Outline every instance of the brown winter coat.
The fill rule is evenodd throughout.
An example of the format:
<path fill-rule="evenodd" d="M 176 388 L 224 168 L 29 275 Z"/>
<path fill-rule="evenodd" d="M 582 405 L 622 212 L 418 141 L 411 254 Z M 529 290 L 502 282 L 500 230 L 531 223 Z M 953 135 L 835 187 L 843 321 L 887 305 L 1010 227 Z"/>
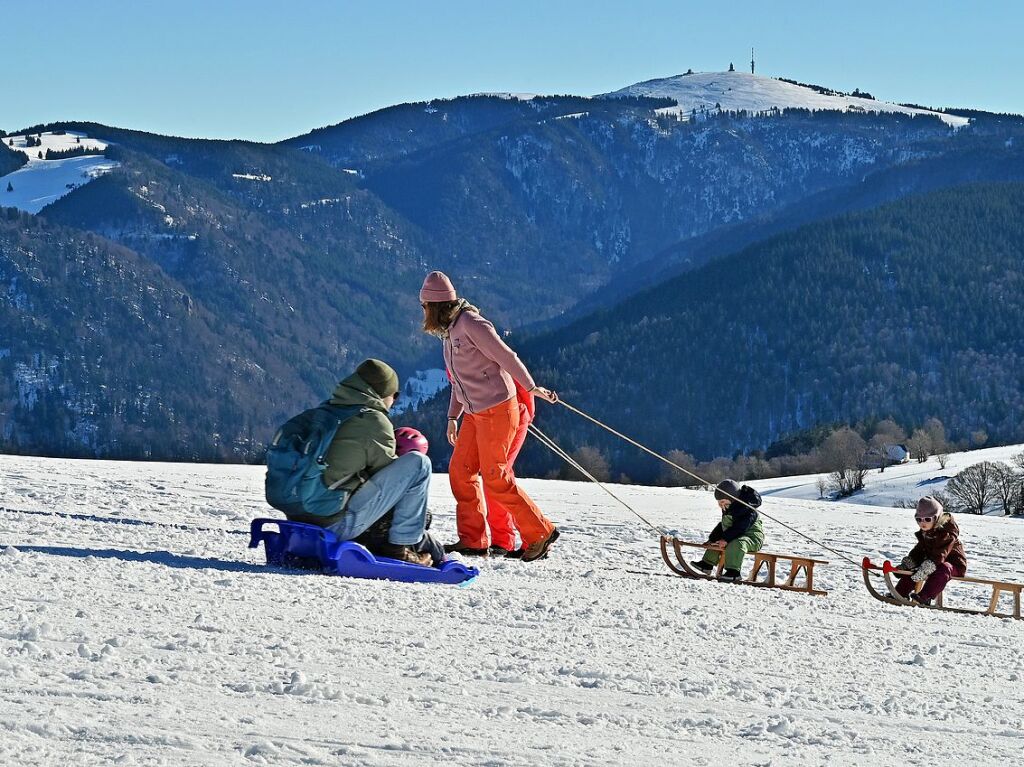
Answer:
<path fill-rule="evenodd" d="M 967 562 L 965 553 L 959 538 L 959 529 L 951 514 L 946 513 L 941 516 L 932 529 L 926 532 L 919 530 L 915 533 L 918 542 L 908 555 L 912 560 L 920 564 L 930 559 L 937 565 L 947 562 L 958 572 L 966 574 Z"/>

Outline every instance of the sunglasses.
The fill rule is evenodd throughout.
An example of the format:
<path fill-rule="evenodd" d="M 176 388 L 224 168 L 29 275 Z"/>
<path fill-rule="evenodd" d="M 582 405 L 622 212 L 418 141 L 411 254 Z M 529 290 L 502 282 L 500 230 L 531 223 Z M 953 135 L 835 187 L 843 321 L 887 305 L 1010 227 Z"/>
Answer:
<path fill-rule="evenodd" d="M 933 516 L 928 516 L 926 517 L 916 517 L 916 521 L 919 523 L 931 523 L 937 518 Z"/>

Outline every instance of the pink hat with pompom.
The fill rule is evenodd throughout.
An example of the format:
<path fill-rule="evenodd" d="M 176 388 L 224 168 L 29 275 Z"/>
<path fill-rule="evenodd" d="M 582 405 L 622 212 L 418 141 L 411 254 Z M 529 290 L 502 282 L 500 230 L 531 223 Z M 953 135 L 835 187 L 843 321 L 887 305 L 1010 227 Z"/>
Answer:
<path fill-rule="evenodd" d="M 456 291 L 450 279 L 442 271 L 433 271 L 426 276 L 419 295 L 421 303 L 432 302 L 444 302 L 457 300 L 457 296 Z"/>

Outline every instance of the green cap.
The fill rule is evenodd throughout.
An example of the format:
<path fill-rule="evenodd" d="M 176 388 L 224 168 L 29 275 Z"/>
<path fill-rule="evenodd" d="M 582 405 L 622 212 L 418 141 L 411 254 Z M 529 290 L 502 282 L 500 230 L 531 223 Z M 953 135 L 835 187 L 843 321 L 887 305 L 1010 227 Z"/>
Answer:
<path fill-rule="evenodd" d="M 355 372 L 382 398 L 398 393 L 399 387 L 399 380 L 396 372 L 387 364 L 380 360 L 371 358 L 364 361 L 358 366 Z"/>

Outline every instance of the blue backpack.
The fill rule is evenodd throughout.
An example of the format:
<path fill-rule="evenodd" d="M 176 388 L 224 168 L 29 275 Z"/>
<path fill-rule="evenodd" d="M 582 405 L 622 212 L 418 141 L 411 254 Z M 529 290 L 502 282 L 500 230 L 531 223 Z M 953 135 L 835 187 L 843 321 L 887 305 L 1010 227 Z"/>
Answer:
<path fill-rule="evenodd" d="M 344 478 L 330 487 L 323 482 L 323 474 L 327 466 L 325 460 L 326 454 L 339 427 L 362 410 L 360 406 L 336 407 L 325 402 L 292 418 L 279 428 L 266 453 L 267 471 L 265 485 L 266 500 L 272 506 L 284 512 L 288 517 L 297 516 L 329 517 L 340 513 L 347 503 L 349 492 L 336 487 L 350 478 Z"/>

